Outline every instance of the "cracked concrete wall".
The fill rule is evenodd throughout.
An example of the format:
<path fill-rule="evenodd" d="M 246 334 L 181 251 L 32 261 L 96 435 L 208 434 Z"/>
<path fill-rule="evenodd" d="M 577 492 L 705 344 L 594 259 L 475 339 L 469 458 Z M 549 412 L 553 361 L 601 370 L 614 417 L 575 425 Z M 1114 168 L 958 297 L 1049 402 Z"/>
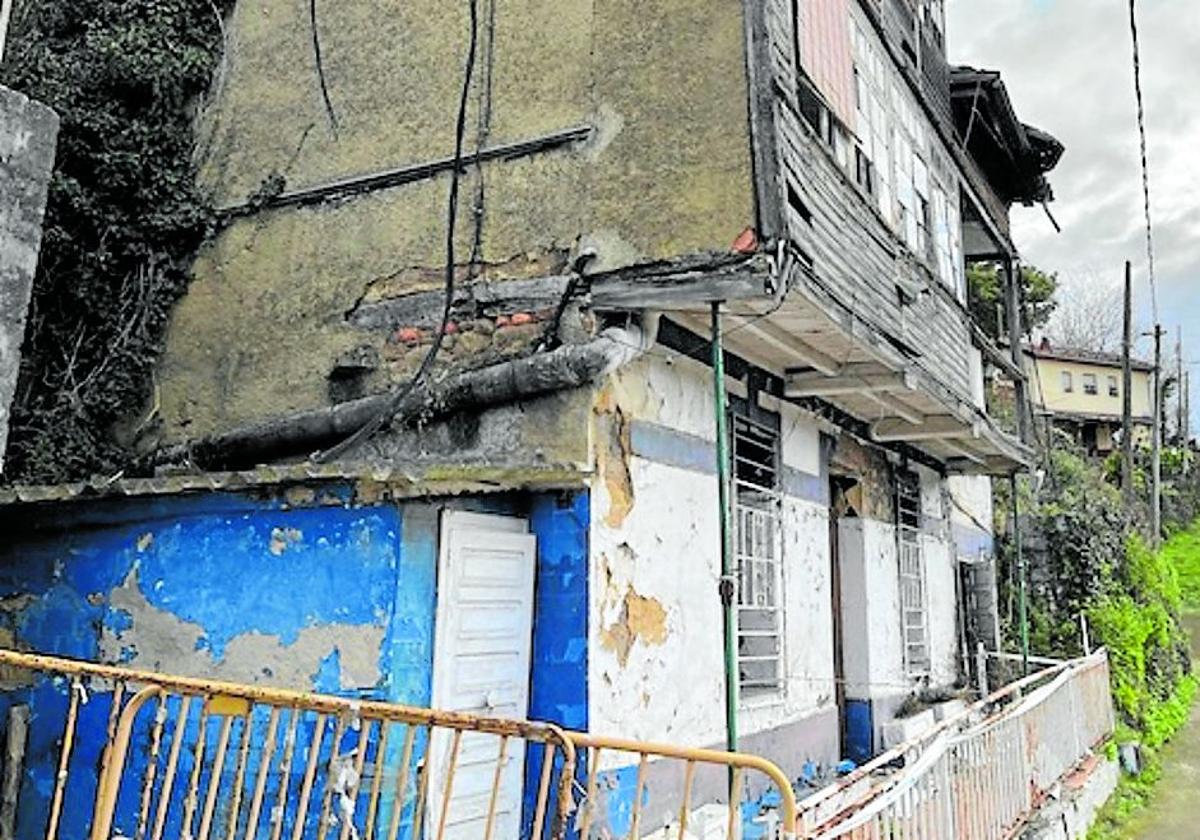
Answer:
<path fill-rule="evenodd" d="M 490 144 L 510 143 L 588 123 L 597 129 L 584 146 L 484 164 L 485 193 L 480 256 L 490 280 L 507 282 L 560 270 L 582 241 L 598 248 L 597 269 L 728 246 L 754 218 L 742 4 L 734 0 L 634 2 L 496 0 L 494 49 L 484 42 L 475 84 L 484 84 L 491 54 Z M 167 441 L 200 436 L 231 426 L 330 402 L 330 376 L 344 359 L 370 357 L 369 369 L 356 368 L 359 388 L 373 392 L 408 376 L 425 350 L 427 318 L 361 319 L 357 308 L 441 288 L 448 176 L 309 208 L 263 211 L 232 223 L 197 257 L 190 291 L 175 311 L 159 371 L 159 435 Z M 337 129 L 322 104 L 307 8 L 275 0 L 240 0 L 227 24 L 228 50 L 212 94 L 198 123 L 198 156 L 204 183 L 220 206 L 243 201 L 274 173 L 284 176 L 288 190 L 446 157 L 450 152 L 466 39 L 465 6 L 424 0 L 387 7 L 355 0 L 319 9 L 320 50 Z M 529 308 L 463 320 L 445 360 L 463 365 L 488 352 L 520 352 L 542 333 L 544 310 Z M 477 180 L 473 172 L 464 179 L 457 242 L 461 261 L 470 253 Z M 476 147 L 479 87 L 470 95 L 468 154 Z"/>
<path fill-rule="evenodd" d="M 52 110 L 0 84 L 0 472 L 3 471 L 11 406 L 17 383 L 26 320 L 40 247 L 48 184 L 55 156 L 59 118 Z"/>

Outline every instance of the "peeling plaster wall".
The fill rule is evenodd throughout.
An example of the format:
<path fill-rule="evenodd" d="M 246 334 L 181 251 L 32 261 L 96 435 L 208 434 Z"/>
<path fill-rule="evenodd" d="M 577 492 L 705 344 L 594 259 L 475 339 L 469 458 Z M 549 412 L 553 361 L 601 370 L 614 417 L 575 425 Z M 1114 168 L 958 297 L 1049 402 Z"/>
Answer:
<path fill-rule="evenodd" d="M 164 499 L 129 499 L 0 510 L 0 641 L 20 648 L 182 674 L 317 691 L 424 706 L 430 702 L 440 513 L 447 507 L 526 517 L 538 541 L 529 716 L 585 731 L 588 727 L 588 493 L 504 494 L 393 504 L 376 504 L 374 491 L 348 486 L 304 487 L 268 496 L 201 495 Z M 57 739 L 66 709 L 67 683 L 42 680 L 7 684 L 0 696 L 0 717 L 12 702 L 27 702 L 44 721 L 34 731 L 27 756 L 21 839 L 40 836 L 58 755 Z M 99 756 L 107 723 L 108 697 L 83 707 L 72 767 L 72 786 L 68 790 L 63 836 L 86 836 Z M 125 785 L 114 832 L 134 837 L 137 811 L 136 785 Z M 527 762 L 527 804 L 536 794 L 540 767 L 535 749 Z M 252 732 L 258 744 L 265 738 L 265 715 L 260 715 Z M 140 777 L 143 752 L 131 758 L 130 777 Z M 302 755 L 311 732 L 301 729 L 296 753 Z M 299 790 L 303 762 L 293 768 L 292 790 Z M 184 828 L 168 823 L 166 836 L 179 836 Z M 315 797 L 320 802 L 323 780 L 318 778 Z"/>
<path fill-rule="evenodd" d="M 711 370 L 698 362 L 658 350 L 612 375 L 595 403 L 598 472 L 594 483 L 591 534 L 590 724 L 593 731 L 703 746 L 721 745 L 725 738 L 722 612 L 717 590 L 720 567 Z M 786 405 L 780 410 L 786 487 L 804 495 L 786 495 L 783 503 L 786 689 L 780 695 L 744 697 L 739 726 L 746 741 L 798 774 L 805 760 L 830 761 L 836 753 L 837 721 L 834 709 L 828 506 L 817 486 L 827 483 L 820 432 L 810 418 Z M 654 789 L 671 784 L 664 777 Z"/>
<path fill-rule="evenodd" d="M 131 502 L 119 511 L 110 506 L 116 520 L 82 526 L 68 511 L 16 525 L 15 513 L 4 515 L 15 538 L 0 550 L 0 586 L 6 597 L 29 596 L 18 611 L 3 615 L 20 647 L 141 668 L 284 687 L 387 694 L 385 640 L 391 624 L 400 563 L 400 510 L 392 506 L 367 507 L 337 506 L 291 509 L 284 502 L 192 497 L 163 503 Z"/>
<path fill-rule="evenodd" d="M 0 620 L 6 639 L 19 648 L 188 675 L 426 705 L 431 675 L 437 516 L 425 505 L 359 505 L 354 487 L 325 488 L 270 496 L 201 495 L 161 499 L 129 499 L 0 510 L 0 531 L 8 537 L 0 549 Z M 43 680 L 0 697 L 0 706 L 25 701 L 42 722 L 31 737 L 18 838 L 40 836 L 58 755 L 57 744 L 66 704 L 66 684 Z M 85 836 L 94 794 L 96 759 L 105 740 L 107 697 L 96 697 L 81 716 L 64 814 L 63 836 Z M 136 826 L 135 786 L 127 785 L 118 806 L 115 833 L 133 836 Z M 127 773 L 137 777 L 144 765 L 144 752 L 135 751 Z M 265 739 L 265 717 L 256 720 L 252 738 Z M 178 836 L 183 826 L 167 823 L 167 836 Z"/>
<path fill-rule="evenodd" d="M 592 140 L 580 148 L 486 163 L 481 261 L 490 280 L 503 281 L 558 272 L 581 240 L 598 249 L 597 269 L 727 247 L 754 218 L 742 3 L 734 0 L 635 2 L 495 0 L 495 45 L 482 44 L 468 116 L 467 155 L 475 151 L 479 92 L 491 57 L 490 144 L 513 143 L 585 124 L 597 127 Z M 175 311 L 159 372 L 162 436 L 172 441 L 329 402 L 327 377 L 339 357 L 365 348 L 381 357 L 364 384 L 375 391 L 409 374 L 426 347 L 397 338 L 409 325 L 356 327 L 348 316 L 359 304 L 442 288 L 448 175 L 309 208 L 265 211 L 233 222 L 197 257 L 189 293 Z M 243 202 L 274 174 L 292 190 L 443 158 L 450 154 L 468 30 L 465 5 L 425 0 L 388 6 L 353 0 L 320 9 L 318 23 L 324 71 L 337 127 L 322 104 L 307 7 L 277 0 L 239 0 L 228 22 L 226 57 L 197 127 L 197 153 L 204 182 L 219 206 Z M 464 364 L 479 353 L 518 351 L 536 339 L 544 325 L 493 322 L 454 335 L 445 359 Z M 473 172 L 463 180 L 458 245 L 460 262 L 470 254 L 477 179 Z M 485 35 L 489 4 L 481 4 Z"/>

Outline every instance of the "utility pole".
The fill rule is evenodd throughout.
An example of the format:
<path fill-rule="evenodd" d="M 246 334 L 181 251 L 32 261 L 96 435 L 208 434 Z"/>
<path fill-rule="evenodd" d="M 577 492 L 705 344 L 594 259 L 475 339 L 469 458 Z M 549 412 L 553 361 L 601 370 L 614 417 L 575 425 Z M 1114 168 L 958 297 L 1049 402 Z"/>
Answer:
<path fill-rule="evenodd" d="M 1190 442 L 1191 438 L 1190 429 L 1190 371 L 1184 371 L 1183 390 L 1184 409 L 1183 412 L 1183 445 L 1185 449 L 1190 450 Z"/>
<path fill-rule="evenodd" d="M 1183 433 L 1184 425 L 1183 419 L 1184 413 L 1183 378 L 1182 331 L 1182 326 L 1177 324 L 1176 361 L 1176 438 L 1178 445 L 1182 447 L 1184 443 Z"/>
<path fill-rule="evenodd" d="M 1132 269 L 1131 262 L 1125 261 L 1123 338 L 1122 345 L 1123 367 L 1122 400 L 1122 446 L 1121 479 L 1122 493 L 1127 509 L 1133 505 L 1133 453 L 1132 400 Z"/>
<path fill-rule="evenodd" d="M 1152 510 L 1151 514 L 1152 544 L 1155 549 L 1159 547 L 1161 539 L 1161 459 L 1162 437 L 1161 429 L 1162 417 L 1161 356 L 1161 341 L 1164 331 L 1159 323 L 1154 325 L 1154 376 L 1153 387 L 1154 409 L 1154 427 L 1152 435 Z"/>

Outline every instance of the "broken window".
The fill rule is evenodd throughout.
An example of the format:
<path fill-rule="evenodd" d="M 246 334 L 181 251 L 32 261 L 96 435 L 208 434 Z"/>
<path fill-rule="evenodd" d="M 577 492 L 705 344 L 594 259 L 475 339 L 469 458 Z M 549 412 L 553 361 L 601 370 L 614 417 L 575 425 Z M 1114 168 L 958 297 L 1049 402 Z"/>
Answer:
<path fill-rule="evenodd" d="M 907 676 L 916 678 L 927 676 L 930 670 L 927 591 L 920 529 L 921 519 L 921 497 L 919 477 L 913 472 L 902 472 L 897 477 L 896 488 L 897 539 L 899 559 L 899 582 L 904 663 Z"/>
<path fill-rule="evenodd" d="M 1083 376 L 1083 389 L 1085 394 L 1090 395 L 1097 395 L 1098 391 L 1098 384 L 1096 374 L 1090 373 L 1085 373 Z"/>
<path fill-rule="evenodd" d="M 746 695 L 780 690 L 783 684 L 783 607 L 781 505 L 779 486 L 779 424 L 768 425 L 738 413 L 733 418 L 734 536 L 737 583 L 737 615 L 739 686 Z"/>

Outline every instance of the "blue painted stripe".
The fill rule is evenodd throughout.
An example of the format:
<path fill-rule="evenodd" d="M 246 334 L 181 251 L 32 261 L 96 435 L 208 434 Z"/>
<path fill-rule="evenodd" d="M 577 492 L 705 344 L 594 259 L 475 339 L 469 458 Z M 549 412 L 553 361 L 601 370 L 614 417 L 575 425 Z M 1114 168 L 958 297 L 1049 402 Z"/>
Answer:
<path fill-rule="evenodd" d="M 781 482 L 784 493 L 791 497 L 827 506 L 829 502 L 829 483 L 827 479 L 819 475 L 813 475 L 785 465 L 781 473 Z"/>
<path fill-rule="evenodd" d="M 661 464 L 710 476 L 716 476 L 714 443 L 701 437 L 642 420 L 634 420 L 631 425 L 631 447 L 634 455 Z M 825 505 L 829 502 L 828 488 L 826 447 L 822 446 L 820 475 L 814 475 L 785 465 L 781 473 L 781 483 L 784 493 L 791 497 Z"/>
<path fill-rule="evenodd" d="M 952 526 L 952 534 L 958 554 L 966 556 L 976 556 L 994 553 L 995 540 L 993 534 L 972 524 L 966 524 L 955 522 Z"/>
<path fill-rule="evenodd" d="M 631 425 L 631 443 L 633 454 L 657 463 L 714 476 L 716 472 L 715 443 L 701 437 L 645 421 L 634 420 Z"/>

